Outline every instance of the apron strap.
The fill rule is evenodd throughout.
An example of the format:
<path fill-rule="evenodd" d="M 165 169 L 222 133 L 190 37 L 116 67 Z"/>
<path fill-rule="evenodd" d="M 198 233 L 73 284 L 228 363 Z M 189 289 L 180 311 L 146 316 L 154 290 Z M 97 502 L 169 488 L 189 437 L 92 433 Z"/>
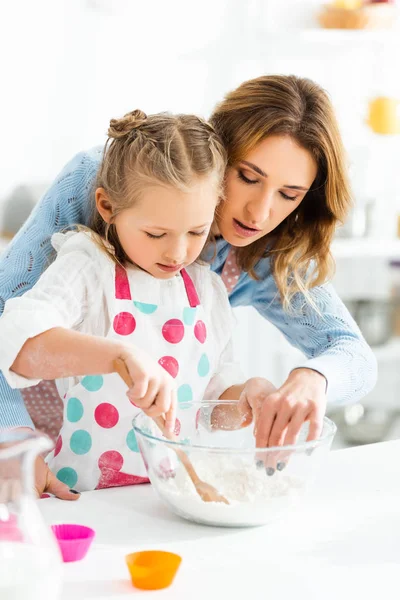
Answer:
<path fill-rule="evenodd" d="M 195 307 L 200 305 L 200 301 L 196 290 L 193 282 L 186 270 L 182 269 L 180 272 L 183 279 L 188 299 L 190 307 Z"/>
<path fill-rule="evenodd" d="M 128 300 L 132 300 L 129 282 L 128 276 L 126 270 L 120 265 L 116 263 L 115 270 L 115 295 L 116 299 Z"/>
<path fill-rule="evenodd" d="M 115 295 L 117 299 L 132 300 L 129 282 L 126 270 L 120 265 L 116 263 L 115 270 Z M 181 272 L 190 306 L 193 307 L 200 305 L 200 301 L 193 282 L 186 270 L 182 268 Z"/>

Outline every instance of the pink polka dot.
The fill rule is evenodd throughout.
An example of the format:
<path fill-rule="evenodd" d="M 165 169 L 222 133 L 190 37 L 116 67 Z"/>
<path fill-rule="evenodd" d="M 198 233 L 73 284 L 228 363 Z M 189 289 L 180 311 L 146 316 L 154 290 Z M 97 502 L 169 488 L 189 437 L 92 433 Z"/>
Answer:
<path fill-rule="evenodd" d="M 206 339 L 207 336 L 206 327 L 203 321 L 199 320 L 200 321 L 197 321 L 194 327 L 194 333 L 196 338 L 200 343 L 204 343 Z"/>
<path fill-rule="evenodd" d="M 176 418 L 174 430 L 174 434 L 177 436 L 179 436 L 181 429 L 181 423 L 179 419 L 177 418 Z"/>
<path fill-rule="evenodd" d="M 173 357 L 169 356 L 165 356 L 161 358 L 160 358 L 158 362 L 174 379 L 178 374 L 179 370 L 179 366 L 178 361 Z"/>
<path fill-rule="evenodd" d="M 40 499 L 50 498 L 51 497 L 50 494 L 46 493 L 43 493 L 40 497 Z"/>
<path fill-rule="evenodd" d="M 164 338 L 167 342 L 175 344 L 180 342 L 184 335 L 184 326 L 182 322 L 178 319 L 171 319 L 165 323 L 162 329 L 162 333 Z"/>
<path fill-rule="evenodd" d="M 60 435 L 57 440 L 57 441 L 55 445 L 54 453 L 54 457 L 56 457 L 59 453 L 61 451 L 62 445 L 62 439 L 61 435 Z"/>
<path fill-rule="evenodd" d="M 134 331 L 136 327 L 136 323 L 135 319 L 131 313 L 126 312 L 122 312 L 115 316 L 113 324 L 114 330 L 117 334 L 122 335 L 130 335 Z"/>
<path fill-rule="evenodd" d="M 107 469 L 105 468 L 111 469 L 115 471 L 120 471 L 123 465 L 124 461 L 122 455 L 117 451 L 112 450 L 102 453 L 98 461 L 98 465 L 100 469 Z"/>
<path fill-rule="evenodd" d="M 95 410 L 94 414 L 96 422 L 103 428 L 112 428 L 117 424 L 119 419 L 119 415 L 118 411 L 115 406 L 109 403 L 100 403 Z"/>

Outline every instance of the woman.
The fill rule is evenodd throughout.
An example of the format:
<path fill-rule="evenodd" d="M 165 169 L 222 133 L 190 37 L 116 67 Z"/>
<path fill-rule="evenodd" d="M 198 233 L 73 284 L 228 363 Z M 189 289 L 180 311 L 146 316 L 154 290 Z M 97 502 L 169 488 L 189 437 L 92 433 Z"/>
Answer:
<path fill-rule="evenodd" d="M 330 101 L 324 91 L 312 81 L 291 76 L 266 76 L 246 82 L 229 94 L 213 113 L 211 121 L 226 146 L 229 162 L 226 178 L 225 199 L 218 212 L 215 223 L 216 251 L 212 267 L 226 282 L 232 306 L 252 305 L 268 320 L 276 325 L 290 342 L 307 356 L 307 360 L 290 373 L 281 388 L 263 399 L 262 430 L 257 432 L 258 443 L 269 446 L 293 443 L 304 421 L 310 421 L 309 439 L 315 439 L 320 433 L 327 400 L 341 404 L 355 402 L 371 390 L 376 380 L 376 361 L 356 325 L 330 285 L 325 283 L 331 273 L 331 258 L 329 249 L 337 224 L 343 221 L 350 204 L 350 195 L 345 166 L 343 148 Z M 102 148 L 78 155 L 67 165 L 11 244 L 8 253 L 0 260 L 0 312 L 9 297 L 23 293 L 33 285 L 47 265 L 52 254 L 50 238 L 53 233 L 71 224 L 88 222 L 89 197 L 101 159 Z M 27 427 L 32 425 L 19 393 L 11 388 L 0 378 L 0 401 L 14 417 L 1 421 L 0 426 Z M 46 488 L 60 497 L 70 497 L 58 481 L 48 480 Z"/>

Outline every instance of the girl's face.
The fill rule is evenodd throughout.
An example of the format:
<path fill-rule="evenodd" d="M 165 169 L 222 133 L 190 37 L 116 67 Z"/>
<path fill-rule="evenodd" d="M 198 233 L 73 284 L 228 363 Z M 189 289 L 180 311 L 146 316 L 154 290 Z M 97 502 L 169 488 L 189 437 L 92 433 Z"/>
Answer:
<path fill-rule="evenodd" d="M 141 195 L 141 199 L 132 207 L 124 210 L 115 217 L 114 222 L 120 242 L 126 254 L 134 264 L 157 278 L 166 279 L 173 277 L 183 268 L 196 260 L 201 252 L 206 241 L 213 220 L 218 197 L 214 178 L 205 178 L 193 185 L 189 192 L 184 192 L 171 187 L 155 186 L 146 188 Z M 103 190 L 99 188 L 96 192 L 96 201 L 99 212 L 108 223 L 110 215 L 103 213 L 103 208 L 111 206 Z"/>
<path fill-rule="evenodd" d="M 225 200 L 218 208 L 216 216 L 216 223 L 220 234 L 233 246 L 244 247 L 274 230 L 279 224 L 299 206 L 317 175 L 317 164 L 311 153 L 301 147 L 289 136 L 274 135 L 265 139 L 238 164 L 228 168 L 226 177 Z"/>

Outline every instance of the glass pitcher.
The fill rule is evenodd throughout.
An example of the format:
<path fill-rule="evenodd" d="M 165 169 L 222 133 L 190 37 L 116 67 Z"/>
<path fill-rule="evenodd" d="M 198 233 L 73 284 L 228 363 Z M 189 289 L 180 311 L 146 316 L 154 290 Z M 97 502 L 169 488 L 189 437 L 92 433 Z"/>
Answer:
<path fill-rule="evenodd" d="M 34 475 L 35 459 L 40 453 L 50 450 L 53 445 L 49 438 L 34 432 L 22 432 L 6 430 L 0 432 L 0 600 L 58 600 L 61 591 L 62 573 L 62 563 L 60 553 L 53 535 L 42 518 L 34 492 Z"/>

